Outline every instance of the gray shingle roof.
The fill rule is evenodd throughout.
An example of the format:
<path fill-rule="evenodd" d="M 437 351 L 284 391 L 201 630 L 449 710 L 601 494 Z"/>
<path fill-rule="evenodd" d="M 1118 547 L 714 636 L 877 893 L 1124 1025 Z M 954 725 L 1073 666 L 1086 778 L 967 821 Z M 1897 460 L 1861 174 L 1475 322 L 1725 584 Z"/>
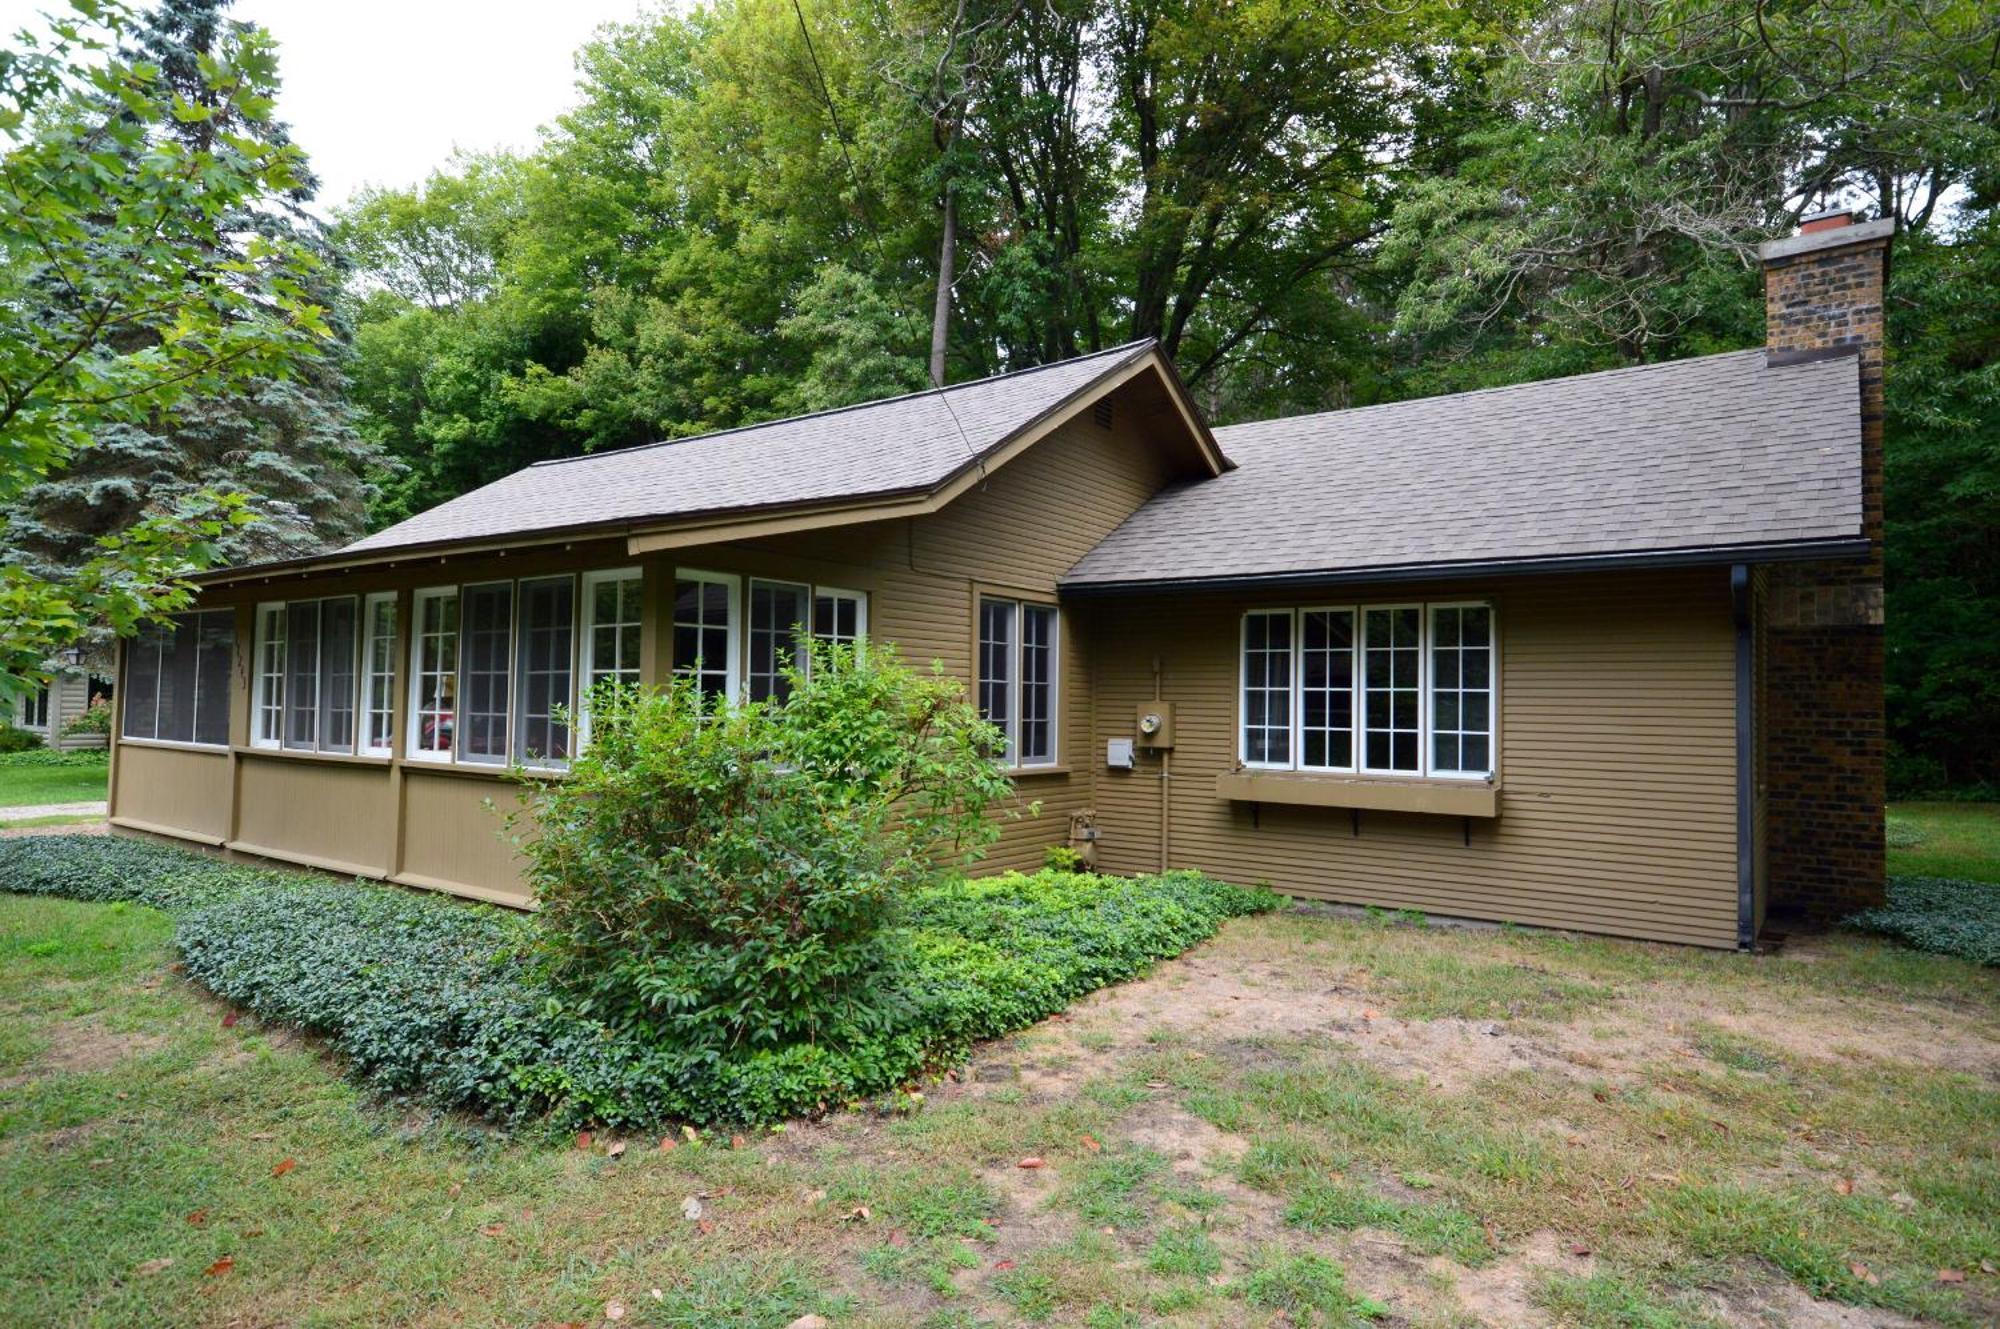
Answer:
<path fill-rule="evenodd" d="M 1145 340 L 1046 366 L 947 387 L 943 393 L 925 392 L 733 430 L 533 465 L 349 545 L 341 555 L 579 528 L 595 528 L 727 512 L 896 495 L 931 490 L 1108 374 L 1148 353 L 1154 344 Z"/>
<path fill-rule="evenodd" d="M 1853 356 L 1768 367 L 1760 349 L 1489 390 L 1221 428 L 1214 435 L 1239 469 L 1161 492 L 1082 559 L 1062 583 L 1071 587 L 1382 571 L 1851 539 L 1861 532 L 1861 488 L 1858 368 Z"/>

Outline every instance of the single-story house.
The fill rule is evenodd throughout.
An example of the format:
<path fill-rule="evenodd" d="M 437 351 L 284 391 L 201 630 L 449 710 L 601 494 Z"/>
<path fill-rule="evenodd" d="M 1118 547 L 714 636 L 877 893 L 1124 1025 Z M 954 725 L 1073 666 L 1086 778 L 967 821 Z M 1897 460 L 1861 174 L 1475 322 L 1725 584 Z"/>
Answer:
<path fill-rule="evenodd" d="M 102 749 L 107 741 L 101 732 L 64 732 L 91 707 L 107 705 L 112 692 L 111 680 L 81 665 L 62 663 L 56 666 L 48 683 L 24 690 L 9 699 L 8 722 L 14 727 L 40 736 L 48 747 L 60 750 Z"/>
<path fill-rule="evenodd" d="M 874 639 L 957 673 L 1007 739 L 1005 762 L 1038 815 L 1008 821 L 991 865 L 1033 868 L 1051 843 L 1075 844 L 1111 873 L 1189 867 L 1307 897 L 1721 947 L 1750 946 L 1772 911 L 1834 916 L 1882 890 L 1881 390 L 1883 277 L 1890 226 L 1827 213 L 1765 249 L 1770 331 L 1766 347 L 1491 390 L 1211 429 L 1152 342 L 811 416 L 531 466 L 331 554 L 210 574 L 194 609 L 124 648 L 110 808 L 115 827 L 512 904 L 531 903 L 493 807 L 513 799 L 509 765 L 560 768 L 579 742 L 552 712 L 601 679 L 656 682 L 683 671 L 727 699 L 771 696 L 797 624 L 830 641 Z"/>

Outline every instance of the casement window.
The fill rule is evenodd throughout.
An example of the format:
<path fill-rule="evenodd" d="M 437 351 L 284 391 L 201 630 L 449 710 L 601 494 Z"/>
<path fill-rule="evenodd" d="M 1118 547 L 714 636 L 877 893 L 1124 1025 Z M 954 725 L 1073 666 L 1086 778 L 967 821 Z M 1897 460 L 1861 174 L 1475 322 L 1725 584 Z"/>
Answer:
<path fill-rule="evenodd" d="M 587 740 L 589 729 L 589 697 L 599 685 L 637 686 L 641 680 L 643 578 L 638 568 L 590 572 L 583 576 L 583 621 L 580 673 L 583 687 L 578 722 L 581 736 Z"/>
<path fill-rule="evenodd" d="M 575 580 L 569 576 L 523 580 L 520 584 L 520 626 L 516 651 L 521 709 L 515 746 L 523 766 L 561 766 L 571 756 L 569 724 L 566 718 L 572 707 L 575 606 Z"/>
<path fill-rule="evenodd" d="M 796 667 L 800 657 L 799 635 L 808 628 L 808 605 L 813 599 L 812 587 L 802 584 L 751 579 L 748 584 L 747 681 L 750 701 L 781 700 L 790 692 L 785 670 Z"/>
<path fill-rule="evenodd" d="M 413 602 L 410 680 L 408 753 L 414 760 L 449 761 L 453 753 L 457 711 L 459 600 L 457 588 L 438 588 L 417 591 Z"/>
<path fill-rule="evenodd" d="M 695 679 L 703 695 L 730 704 L 737 700 L 740 665 L 738 653 L 739 589 L 736 577 L 683 569 L 677 573 L 673 614 L 673 657 L 675 674 Z"/>
<path fill-rule="evenodd" d="M 512 666 L 514 584 L 507 581 L 463 586 L 461 593 L 461 674 L 459 687 L 462 709 L 457 728 L 458 759 L 477 764 L 506 765 L 509 754 L 510 689 Z"/>
<path fill-rule="evenodd" d="M 49 695 L 50 689 L 43 685 L 21 696 L 18 714 L 20 727 L 30 729 L 46 729 L 48 725 Z"/>
<path fill-rule="evenodd" d="M 174 615 L 169 623 L 148 625 L 126 648 L 124 717 L 121 732 L 123 738 L 215 746 L 228 745 L 234 644 L 234 610 L 212 610 Z"/>
<path fill-rule="evenodd" d="M 1013 768 L 1052 765 L 1056 762 L 1059 649 L 1059 612 L 1055 606 L 982 595 L 978 600 L 977 693 L 980 714 L 1004 733 L 1004 761 Z"/>
<path fill-rule="evenodd" d="M 858 646 L 866 634 L 866 599 L 861 593 L 825 587 L 816 587 L 813 596 L 812 636 L 820 643 L 851 648 Z"/>
<path fill-rule="evenodd" d="M 1411 777 L 1488 778 L 1494 769 L 1494 612 L 1488 604 L 1439 604 L 1252 610 L 1243 616 L 1240 659 L 1239 758 L 1245 767 Z"/>
<path fill-rule="evenodd" d="M 362 738 L 360 752 L 370 756 L 390 756 L 393 750 L 394 706 L 394 680 L 397 628 L 397 595 L 393 592 L 368 595 L 364 605 L 363 677 L 361 690 L 362 706 Z"/>
<path fill-rule="evenodd" d="M 255 620 L 251 742 L 254 746 L 346 755 L 356 751 L 357 672 L 361 662 L 360 600 L 351 596 L 258 605 Z"/>

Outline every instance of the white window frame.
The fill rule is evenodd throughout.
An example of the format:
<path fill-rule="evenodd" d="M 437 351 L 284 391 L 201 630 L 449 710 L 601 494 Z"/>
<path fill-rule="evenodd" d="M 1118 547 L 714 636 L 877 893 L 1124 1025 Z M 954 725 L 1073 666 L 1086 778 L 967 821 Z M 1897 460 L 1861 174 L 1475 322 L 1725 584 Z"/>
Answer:
<path fill-rule="evenodd" d="M 1005 737 L 1005 753 L 996 759 L 1008 770 L 1029 772 L 1061 766 L 1062 718 L 1063 620 L 1060 605 L 1051 601 L 1007 594 L 979 591 L 974 596 L 974 678 L 975 700 L 982 681 L 984 607 L 988 602 L 1012 605 L 1012 632 L 1008 647 L 1009 671 L 1007 682 L 1008 711 L 1005 724 L 1000 726 Z M 1049 710 L 1049 755 L 1031 761 L 1021 760 L 1019 735 L 1021 722 L 1026 611 L 1031 608 L 1048 610 L 1053 613 L 1054 631 L 1050 644 Z"/>
<path fill-rule="evenodd" d="M 1499 716 L 1498 663 L 1498 616 L 1490 602 L 1478 600 L 1429 602 L 1425 607 L 1423 630 L 1423 673 L 1425 685 L 1422 712 L 1424 723 L 1423 756 L 1427 777 L 1441 780 L 1484 781 L 1492 778 L 1497 769 Z M 1433 766 L 1435 753 L 1433 680 L 1434 616 L 1439 609 L 1485 609 L 1488 615 L 1487 684 L 1488 727 L 1485 734 L 1488 746 L 1486 770 L 1480 771 L 1434 770 Z M 1462 728 L 1451 732 L 1464 733 Z"/>
<path fill-rule="evenodd" d="M 371 592 L 362 600 L 361 667 L 358 687 L 356 749 L 359 755 L 380 758 L 393 756 L 395 748 L 396 711 L 395 710 L 399 592 Z M 372 704 L 376 681 L 386 677 L 385 695 L 388 699 L 388 742 L 383 744 L 369 743 L 376 709 Z M 384 669 L 377 670 L 376 648 L 380 639 L 376 631 L 377 607 L 385 603 L 390 606 L 387 655 Z"/>
<path fill-rule="evenodd" d="M 579 683 L 578 663 L 581 655 L 577 634 L 580 617 L 576 598 L 580 591 L 580 579 L 572 574 L 560 573 L 518 578 L 514 585 L 513 636 L 509 706 L 510 754 L 525 770 L 558 771 L 567 769 L 578 748 L 577 702 Z M 569 623 L 570 641 L 567 666 L 568 684 L 566 696 L 558 703 L 569 715 L 567 739 L 568 756 L 558 757 L 543 756 L 530 759 L 525 748 L 527 669 L 522 647 L 528 623 L 524 607 L 526 586 L 567 582 L 571 596 Z"/>
<path fill-rule="evenodd" d="M 751 696 L 754 691 L 750 670 L 755 664 L 753 635 L 760 631 L 753 619 L 750 609 L 758 586 L 803 592 L 803 635 L 793 632 L 791 650 L 795 665 L 803 672 L 810 669 L 810 652 L 805 643 L 813 639 L 812 622 L 817 591 L 811 583 L 777 578 L 751 577 L 746 580 L 745 609 L 743 623 L 745 673 L 744 682 L 744 696 Z M 773 671 L 773 699 L 776 699 L 776 683 L 782 671 Z M 775 629 L 781 636 L 784 629 Z"/>
<path fill-rule="evenodd" d="M 406 759 L 427 764 L 449 764 L 455 761 L 463 699 L 458 694 L 458 658 L 448 674 L 453 680 L 452 741 L 449 747 L 439 750 L 422 749 L 418 746 L 422 731 L 420 690 L 425 674 L 419 655 L 425 636 L 423 629 L 423 608 L 427 601 L 448 596 L 460 597 L 460 588 L 455 585 L 416 589 L 413 593 L 409 637 L 403 647 L 407 668 L 404 748 Z M 457 658 L 463 655 L 462 622 L 454 621 L 450 628 Z"/>
<path fill-rule="evenodd" d="M 1429 614 L 1424 602 L 1395 602 L 1357 606 L 1357 750 L 1355 757 L 1361 774 L 1408 779 L 1427 778 L 1429 774 L 1428 747 L 1430 729 L 1428 675 L 1429 637 Z M 1413 609 L 1417 618 L 1417 638 L 1414 648 L 1417 661 L 1416 697 L 1417 719 L 1415 732 L 1416 762 L 1415 768 L 1379 767 L 1367 762 L 1367 738 L 1371 730 L 1368 720 L 1368 677 L 1367 654 L 1369 647 L 1368 616 L 1372 613 L 1393 613 Z M 1397 731 L 1392 723 L 1388 732 L 1393 736 Z M 1400 689 L 1387 688 L 1391 696 Z"/>
<path fill-rule="evenodd" d="M 1236 731 L 1238 763 L 1243 769 L 1298 772 L 1315 775 L 1465 782 L 1491 781 L 1497 777 L 1500 760 L 1500 612 L 1491 599 L 1449 600 L 1245 609 L 1239 617 Z M 1476 609 L 1488 613 L 1487 673 L 1488 719 L 1488 764 L 1484 771 L 1439 770 L 1435 768 L 1433 675 L 1434 613 L 1440 609 Z M 1392 611 L 1411 608 L 1418 611 L 1418 765 L 1415 770 L 1372 767 L 1366 762 L 1367 714 L 1367 616 L 1370 611 Z M 1304 614 L 1328 611 L 1353 613 L 1354 704 L 1352 766 L 1320 767 L 1305 765 L 1304 728 Z M 1248 692 L 1247 652 L 1249 619 L 1255 615 L 1290 616 L 1289 758 L 1286 762 L 1249 761 L 1247 740 Z"/>
<path fill-rule="evenodd" d="M 1295 768 L 1302 771 L 1330 774 L 1355 774 L 1362 757 L 1361 746 L 1364 729 L 1362 706 L 1363 660 L 1361 645 L 1362 634 L 1360 610 L 1353 605 L 1311 605 L 1296 610 L 1293 631 L 1293 705 L 1296 712 L 1292 722 Z M 1316 613 L 1347 614 L 1350 627 L 1349 660 L 1350 664 L 1349 697 L 1350 702 L 1349 761 L 1343 765 L 1316 766 L 1307 763 L 1305 689 L 1306 615 Z"/>
<path fill-rule="evenodd" d="M 1298 630 L 1298 610 L 1283 608 L 1253 608 L 1240 615 L 1238 646 L 1237 725 L 1237 760 L 1248 770 L 1296 770 L 1299 750 L 1299 668 L 1300 636 Z M 1288 759 L 1281 762 L 1249 759 L 1248 730 L 1248 625 L 1251 617 L 1281 617 L 1289 619 L 1291 626 L 1289 642 L 1290 671 L 1288 681 Z"/>
<path fill-rule="evenodd" d="M 678 619 L 678 585 L 684 581 L 720 585 L 727 589 L 727 604 L 725 624 L 726 646 L 725 702 L 732 706 L 739 704 L 744 692 L 742 640 L 744 632 L 742 578 L 737 575 L 690 568 L 674 568 L 667 610 L 668 651 L 672 656 L 669 672 L 671 677 L 683 677 L 684 665 L 677 657 Z M 704 672 L 713 672 L 713 662 L 707 662 L 710 667 Z"/>
<path fill-rule="evenodd" d="M 643 653 L 645 611 L 645 583 L 642 569 L 637 566 L 586 572 L 581 579 L 582 610 L 579 619 L 581 626 L 577 656 L 578 662 L 575 692 L 579 700 L 574 747 L 580 752 L 589 739 L 590 723 L 588 697 L 597 680 L 593 676 L 599 672 L 595 656 L 595 630 L 599 626 L 595 614 L 597 587 L 608 582 L 638 581 L 639 585 L 639 618 L 631 621 L 640 633 Z M 636 686 L 643 681 L 643 666 L 633 669 L 631 683 Z M 613 666 L 605 674 L 618 675 L 628 672 Z M 615 621 L 621 632 L 627 621 L 621 618 Z"/>
<path fill-rule="evenodd" d="M 253 694 L 250 732 L 252 747 L 274 751 L 281 747 L 284 723 L 284 653 L 289 631 L 285 601 L 257 603 L 253 643 Z M 270 667 L 269 654 L 274 647 L 278 653 L 275 671 Z M 273 616 L 278 624 L 275 635 L 270 631 Z M 274 728 L 267 734 L 265 727 L 267 716 Z"/>
<path fill-rule="evenodd" d="M 514 759 L 514 727 L 518 712 L 515 685 L 519 614 L 519 582 L 513 578 L 493 578 L 459 584 L 458 588 L 460 612 L 458 635 L 458 676 L 453 741 L 454 760 L 460 764 L 490 768 L 507 768 Z M 467 646 L 466 598 L 469 592 L 505 586 L 507 599 L 506 654 L 504 667 L 497 673 L 505 689 L 506 703 L 501 712 L 503 751 L 497 755 L 489 753 L 469 754 L 464 749 L 465 720 L 470 689 L 468 685 L 470 658 Z"/>
<path fill-rule="evenodd" d="M 822 585 L 813 585 L 809 598 L 809 617 L 816 612 L 817 600 L 822 597 L 850 601 L 856 605 L 855 632 L 851 645 L 858 655 L 868 635 L 868 596 L 866 592 Z M 816 623 L 808 622 L 809 634 L 815 642 L 822 644 L 837 644 L 837 638 L 823 636 L 818 632 Z"/>

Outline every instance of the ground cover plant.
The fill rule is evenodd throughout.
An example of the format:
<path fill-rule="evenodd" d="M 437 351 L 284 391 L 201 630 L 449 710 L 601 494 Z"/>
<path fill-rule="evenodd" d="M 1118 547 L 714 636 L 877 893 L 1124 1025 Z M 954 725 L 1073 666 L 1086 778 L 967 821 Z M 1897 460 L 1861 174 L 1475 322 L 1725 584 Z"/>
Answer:
<path fill-rule="evenodd" d="M 215 904 L 240 871 L 158 846 L 122 843 L 61 858 L 69 898 L 0 894 L 0 1324 L 598 1325 L 777 1329 L 816 1313 L 836 1329 L 1030 1324 L 1248 1326 L 1314 1323 L 1567 1329 L 1978 1326 L 2000 1313 L 2000 972 L 1860 933 L 1837 933 L 1760 957 L 1289 910 L 1229 921 L 1208 944 L 975 1052 L 952 1074 L 873 1106 L 763 1131 L 496 1133 L 475 1119 L 381 1103 L 315 1041 L 217 1001 L 175 966 L 174 916 L 123 898 L 133 883 L 181 914 Z M 9 878 L 59 857 L 0 845 Z M 991 884 L 972 882 L 939 899 L 954 915 Z"/>
<path fill-rule="evenodd" d="M 2000 882 L 1934 877 L 1896 877 L 1889 879 L 1886 904 L 1860 913 L 1849 921 L 1855 926 L 1891 936 L 1921 949 L 1956 955 L 1980 964 L 2000 966 Z"/>
<path fill-rule="evenodd" d="M 2000 882 L 2000 802 L 1898 802 L 1889 806 L 1886 826 L 1888 870 L 1892 876 L 1919 876 Z"/>
<path fill-rule="evenodd" d="M 104 800 L 109 760 L 103 751 L 60 751 L 38 748 L 24 751 L 0 754 L 0 808 L 8 808 Z"/>

